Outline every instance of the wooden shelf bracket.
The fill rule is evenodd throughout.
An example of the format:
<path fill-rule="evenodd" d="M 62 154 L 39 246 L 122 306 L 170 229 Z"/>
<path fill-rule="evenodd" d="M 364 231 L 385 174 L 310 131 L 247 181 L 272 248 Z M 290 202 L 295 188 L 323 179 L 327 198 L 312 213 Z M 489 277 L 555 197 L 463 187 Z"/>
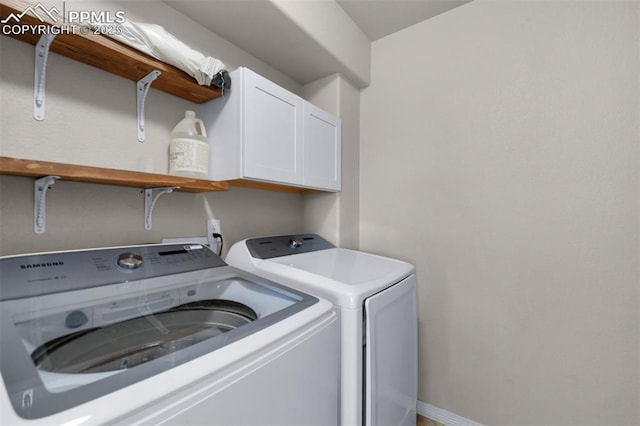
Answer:
<path fill-rule="evenodd" d="M 147 95 L 152 83 L 161 73 L 159 70 L 153 70 L 137 82 L 137 102 L 138 134 L 138 142 L 144 142 L 145 138 L 145 131 L 144 108 Z"/>
<path fill-rule="evenodd" d="M 148 188 L 144 190 L 145 200 L 145 230 L 151 230 L 152 226 L 152 215 L 153 209 L 159 197 L 164 194 L 173 192 L 175 190 L 180 188 L 178 187 L 162 187 L 158 188 Z M 154 196 L 154 191 L 160 191 Z"/>
<path fill-rule="evenodd" d="M 55 37 L 55 34 L 45 33 L 40 38 L 36 45 L 35 52 L 34 88 L 34 100 L 33 111 L 34 119 L 40 121 L 44 120 L 45 110 L 46 69 L 48 59 L 49 49 Z"/>
<path fill-rule="evenodd" d="M 44 234 L 46 227 L 46 193 L 55 183 L 61 177 L 57 176 L 47 176 L 34 180 L 34 232 L 37 234 Z"/>

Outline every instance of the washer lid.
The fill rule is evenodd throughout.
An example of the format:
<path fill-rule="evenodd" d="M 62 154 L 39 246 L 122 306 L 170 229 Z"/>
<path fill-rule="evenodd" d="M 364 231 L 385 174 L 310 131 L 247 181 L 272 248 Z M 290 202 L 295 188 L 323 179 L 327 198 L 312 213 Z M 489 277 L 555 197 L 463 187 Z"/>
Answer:
<path fill-rule="evenodd" d="M 339 248 L 333 248 L 311 252 L 274 258 L 259 262 L 258 268 L 278 277 L 282 280 L 314 294 L 331 300 L 334 304 L 355 309 L 361 307 L 364 299 L 400 281 L 416 271 L 414 266 L 403 261 L 358 251 Z"/>

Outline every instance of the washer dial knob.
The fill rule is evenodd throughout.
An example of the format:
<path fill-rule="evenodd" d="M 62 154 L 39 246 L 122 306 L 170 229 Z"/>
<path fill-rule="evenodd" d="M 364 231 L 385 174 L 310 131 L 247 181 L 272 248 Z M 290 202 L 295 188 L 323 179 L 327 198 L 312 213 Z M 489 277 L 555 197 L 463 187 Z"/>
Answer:
<path fill-rule="evenodd" d="M 117 265 L 122 268 L 127 269 L 136 269 L 143 264 L 143 257 L 139 254 L 130 252 L 126 252 L 119 255 L 117 261 Z"/>

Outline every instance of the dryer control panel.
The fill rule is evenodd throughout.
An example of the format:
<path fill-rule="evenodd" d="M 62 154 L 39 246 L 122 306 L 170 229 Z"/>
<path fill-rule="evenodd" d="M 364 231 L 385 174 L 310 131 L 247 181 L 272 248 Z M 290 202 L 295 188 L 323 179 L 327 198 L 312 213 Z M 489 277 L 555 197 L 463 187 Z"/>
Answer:
<path fill-rule="evenodd" d="M 335 246 L 321 237 L 315 234 L 296 234 L 294 235 L 285 235 L 250 239 L 246 241 L 247 247 L 252 257 L 262 259 L 266 259 L 316 251 L 334 248 Z"/>

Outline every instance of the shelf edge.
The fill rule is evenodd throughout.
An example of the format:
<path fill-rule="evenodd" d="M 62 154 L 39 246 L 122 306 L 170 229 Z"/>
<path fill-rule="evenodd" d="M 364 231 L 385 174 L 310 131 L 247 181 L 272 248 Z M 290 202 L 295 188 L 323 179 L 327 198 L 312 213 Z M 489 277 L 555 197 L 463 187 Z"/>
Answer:
<path fill-rule="evenodd" d="M 0 174 L 29 177 L 40 177 L 52 175 L 59 176 L 64 180 L 100 184 L 145 188 L 172 186 L 178 187 L 177 191 L 197 193 L 202 192 L 228 191 L 228 183 L 184 177 L 97 167 L 76 165 L 44 161 L 20 159 L 8 157 L 0 157 Z"/>

